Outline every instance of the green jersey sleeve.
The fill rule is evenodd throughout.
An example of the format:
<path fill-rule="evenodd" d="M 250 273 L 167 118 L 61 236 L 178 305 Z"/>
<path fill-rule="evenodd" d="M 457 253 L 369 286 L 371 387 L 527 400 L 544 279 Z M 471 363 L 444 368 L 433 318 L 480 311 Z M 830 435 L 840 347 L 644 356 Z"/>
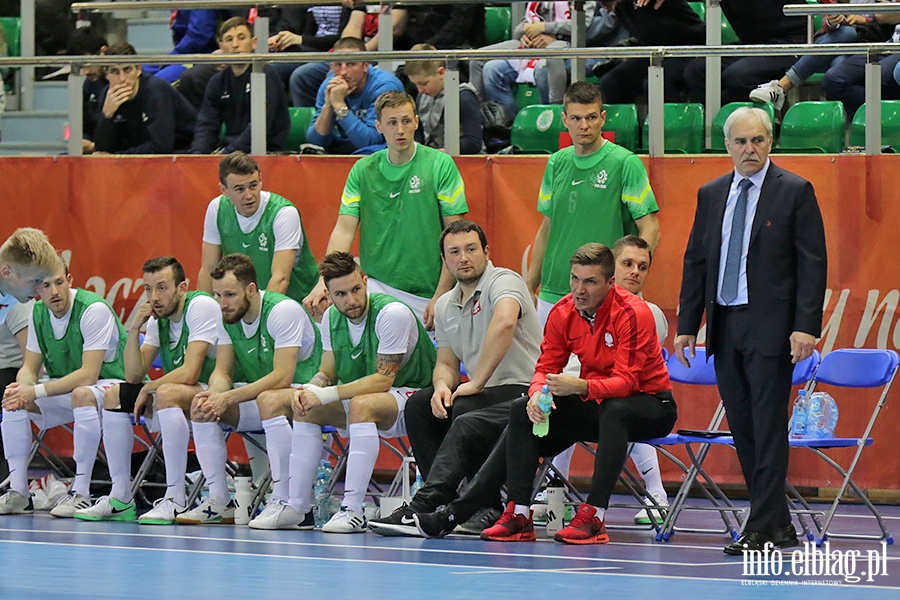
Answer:
<path fill-rule="evenodd" d="M 357 161 L 351 169 L 349 174 L 342 194 L 339 215 L 350 215 L 358 219 L 360 214 L 359 206 L 360 196 L 360 192 L 358 174 L 358 167 L 361 161 Z"/>
<path fill-rule="evenodd" d="M 552 209 L 553 195 L 553 169 L 557 153 L 550 157 L 547 164 L 540 188 L 537 208 L 539 213 L 549 217 Z"/>
<path fill-rule="evenodd" d="M 436 165 L 437 195 L 439 202 L 441 217 L 465 214 L 468 210 L 463 179 L 454 161 L 448 154 L 441 152 L 436 155 L 438 159 Z"/>
<path fill-rule="evenodd" d="M 654 194 L 651 188 L 647 172 L 640 158 L 632 154 L 625 159 L 622 174 L 623 182 L 621 200 L 635 220 L 659 210 Z"/>

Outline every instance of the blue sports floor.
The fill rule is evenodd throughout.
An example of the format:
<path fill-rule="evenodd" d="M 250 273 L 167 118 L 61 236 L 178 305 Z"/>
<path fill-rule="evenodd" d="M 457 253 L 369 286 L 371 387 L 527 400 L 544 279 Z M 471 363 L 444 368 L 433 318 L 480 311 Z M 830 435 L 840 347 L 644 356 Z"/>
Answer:
<path fill-rule="evenodd" d="M 485 599 L 548 597 L 659 598 L 747 598 L 900 599 L 900 546 L 886 546 L 886 560 L 881 558 L 881 542 L 832 540 L 830 560 L 858 576 L 876 564 L 887 575 L 864 576 L 855 584 L 840 576 L 745 576 L 741 558 L 723 556 L 724 535 L 679 533 L 668 543 L 656 542 L 652 531 L 610 530 L 611 543 L 601 546 L 565 546 L 539 537 L 539 542 L 507 544 L 454 535 L 441 540 L 380 537 L 371 533 L 350 535 L 326 534 L 316 531 L 258 531 L 232 526 L 144 526 L 128 523 L 97 523 L 54 519 L 43 512 L 30 516 L 0 516 L 0 600 L 55 598 L 110 598 L 114 599 L 225 598 L 372 598 Z M 853 506 L 843 509 L 837 526 L 870 530 L 861 510 Z M 900 534 L 900 507 L 882 507 L 890 530 Z M 714 524 L 709 513 L 687 513 L 679 524 Z M 633 511 L 613 508 L 608 517 L 609 523 L 626 523 Z M 870 566 L 866 558 L 869 550 L 880 555 Z M 855 564 L 849 559 L 854 549 L 861 553 Z M 783 568 L 791 569 L 791 556 L 784 557 Z"/>

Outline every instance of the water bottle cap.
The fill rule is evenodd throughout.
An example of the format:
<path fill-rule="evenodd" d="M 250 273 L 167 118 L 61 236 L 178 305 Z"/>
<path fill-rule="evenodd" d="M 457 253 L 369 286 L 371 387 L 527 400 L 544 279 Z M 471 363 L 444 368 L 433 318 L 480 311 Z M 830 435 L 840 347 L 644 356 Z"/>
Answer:
<path fill-rule="evenodd" d="M 549 389 L 547 385 L 544 385 L 542 388 L 542 393 L 546 394 L 549 393 Z"/>

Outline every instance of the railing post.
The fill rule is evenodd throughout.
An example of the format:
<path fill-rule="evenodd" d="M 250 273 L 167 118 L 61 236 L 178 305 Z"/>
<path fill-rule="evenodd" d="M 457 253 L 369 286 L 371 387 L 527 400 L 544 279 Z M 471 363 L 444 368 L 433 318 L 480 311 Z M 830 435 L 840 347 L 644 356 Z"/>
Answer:
<path fill-rule="evenodd" d="M 83 152 L 82 144 L 84 124 L 83 119 L 83 88 L 86 77 L 80 74 L 80 65 L 72 62 L 71 70 L 68 80 L 68 123 L 69 127 L 68 154 L 72 156 L 82 156 Z"/>
<path fill-rule="evenodd" d="M 665 152 L 664 139 L 664 75 L 662 65 L 663 55 L 659 52 L 653 52 L 648 69 L 648 104 L 649 136 L 648 147 L 650 156 L 663 156 Z"/>
<path fill-rule="evenodd" d="M 256 62 L 252 64 L 251 76 L 251 154 L 259 156 L 267 154 L 266 84 L 265 63 Z M 269 18 L 257 16 L 254 26 L 254 33 L 257 39 L 256 54 L 268 54 Z"/>
<path fill-rule="evenodd" d="M 706 123 L 705 132 L 705 141 L 708 148 L 711 144 L 711 136 L 717 134 L 711 131 L 713 119 L 721 107 L 721 56 L 706 56 L 706 95 L 705 119 Z M 722 23 L 722 13 L 719 0 L 707 0 L 706 19 L 706 44 L 714 46 L 721 45 Z"/>
<path fill-rule="evenodd" d="M 444 77 L 444 141 L 445 151 L 452 156 L 460 156 L 460 112 L 459 89 L 459 73 L 457 61 L 447 61 Z"/>
<path fill-rule="evenodd" d="M 35 0 L 22 0 L 21 5 L 21 56 L 26 57 L 34 57 L 36 52 L 35 17 Z M 21 81 L 21 88 L 17 91 L 21 94 L 20 109 L 24 111 L 32 111 L 34 106 L 34 90 L 35 66 L 23 66 L 20 71 Z"/>
<path fill-rule="evenodd" d="M 573 3 L 573 10 L 571 14 L 571 47 L 576 48 L 586 47 L 586 27 L 584 7 L 584 2 L 579 0 Z M 570 63 L 571 77 L 571 82 L 582 81 L 585 79 L 585 59 L 582 57 L 576 57 L 571 59 Z"/>
<path fill-rule="evenodd" d="M 880 56 L 876 50 L 870 48 L 867 53 L 867 59 L 865 67 L 865 86 L 866 114 L 865 123 L 866 127 L 865 138 L 865 150 L 867 155 L 881 155 L 881 136 L 881 73 Z M 854 115 L 850 115 L 851 120 Z"/>

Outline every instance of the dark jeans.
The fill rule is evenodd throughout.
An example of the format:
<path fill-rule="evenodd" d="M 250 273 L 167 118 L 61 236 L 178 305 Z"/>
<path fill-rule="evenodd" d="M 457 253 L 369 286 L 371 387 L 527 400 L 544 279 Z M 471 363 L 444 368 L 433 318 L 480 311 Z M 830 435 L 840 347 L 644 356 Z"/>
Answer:
<path fill-rule="evenodd" d="M 865 72 L 866 56 L 854 55 L 827 70 L 822 85 L 828 99 L 842 101 L 849 119 L 852 119 L 859 107 L 865 103 Z M 900 87 L 893 77 L 894 68 L 900 61 L 900 54 L 895 54 L 882 58 L 881 63 L 881 75 L 882 99 L 900 99 Z"/>
<path fill-rule="evenodd" d="M 626 59 L 602 77 L 600 81 L 600 85 L 603 102 L 609 104 L 634 103 L 636 98 L 647 92 L 647 69 L 649 65 L 649 60 L 643 59 Z M 664 101 L 674 103 L 681 101 L 681 91 L 684 87 L 684 72 L 691 59 L 681 58 L 669 58 L 664 60 L 662 64 L 664 72 Z"/>
<path fill-rule="evenodd" d="M 415 496 L 412 505 L 418 512 L 428 512 L 455 499 L 458 485 L 466 478 L 472 479 L 484 463 L 507 424 L 510 407 L 513 400 L 527 392 L 528 385 L 506 385 L 489 388 L 476 396 L 458 397 L 450 408 L 448 419 L 438 419 L 432 413 L 430 401 L 434 389 L 430 387 L 421 390 L 408 399 L 405 411 L 406 427 L 416 460 L 426 484 Z"/>
<path fill-rule="evenodd" d="M 578 441 L 598 442 L 590 493 L 586 501 L 591 505 L 607 508 L 611 494 L 627 457 L 629 443 L 668 435 L 677 420 L 677 408 L 671 392 L 667 391 L 654 395 L 642 394 L 624 398 L 606 399 L 599 403 L 576 396 L 553 397 L 557 408 L 551 413 L 549 433 L 541 438 L 532 434 L 532 426 L 525 409 L 527 402 L 524 398 L 514 402 L 510 415 L 507 449 L 507 486 L 510 501 L 526 505 L 531 503 L 535 472 L 541 457 L 554 456 Z"/>
<path fill-rule="evenodd" d="M 797 61 L 797 57 L 787 56 L 752 56 L 748 57 L 723 57 L 721 61 L 722 66 L 721 85 L 721 101 L 723 105 L 730 102 L 748 102 L 749 93 L 759 85 L 774 80 L 780 79 L 785 73 Z M 684 72 L 691 99 L 698 102 L 705 102 L 705 89 L 706 59 L 702 57 L 691 60 Z M 774 40 L 772 43 L 789 43 Z"/>
<path fill-rule="evenodd" d="M 18 371 L 17 368 L 4 368 L 0 370 L 0 394 L 2 394 L 6 387 L 10 384 L 15 382 Z M 0 480 L 5 479 L 9 474 L 7 462 L 6 463 L 2 442 L 2 433 L 0 433 Z"/>

